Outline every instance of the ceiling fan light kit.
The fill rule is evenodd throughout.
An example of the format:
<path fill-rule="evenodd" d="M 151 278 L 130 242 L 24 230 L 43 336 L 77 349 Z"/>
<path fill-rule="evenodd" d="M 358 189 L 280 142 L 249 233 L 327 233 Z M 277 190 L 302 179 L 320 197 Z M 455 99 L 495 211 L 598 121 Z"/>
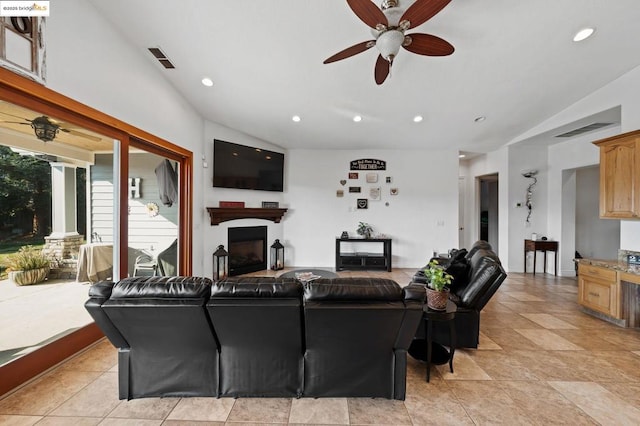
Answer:
<path fill-rule="evenodd" d="M 430 19 L 446 6 L 451 0 L 392 0 L 384 0 L 379 8 L 370 0 L 346 0 L 352 10 L 364 23 L 370 27 L 375 40 L 366 41 L 350 47 L 328 58 L 323 62 L 326 64 L 348 58 L 376 46 L 379 52 L 379 56 L 374 68 L 374 77 L 377 84 L 382 84 L 390 74 L 391 66 L 401 47 L 410 52 L 427 56 L 447 56 L 452 54 L 455 49 L 450 43 L 438 37 L 429 34 L 415 33 L 405 35 L 405 31 L 420 25 Z M 404 8 L 403 4 L 409 6 Z"/>
<path fill-rule="evenodd" d="M 45 116 L 39 116 L 31 121 L 31 126 L 34 130 L 36 137 L 44 142 L 49 142 L 54 140 L 60 129 L 60 127 L 52 122 Z"/>

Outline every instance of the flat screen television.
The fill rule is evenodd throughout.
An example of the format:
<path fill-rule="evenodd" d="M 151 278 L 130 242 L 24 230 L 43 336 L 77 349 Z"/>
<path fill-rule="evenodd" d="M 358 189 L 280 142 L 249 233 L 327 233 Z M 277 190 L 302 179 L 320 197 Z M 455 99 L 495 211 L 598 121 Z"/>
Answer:
<path fill-rule="evenodd" d="M 283 192 L 284 168 L 284 154 L 263 149 L 228 142 L 215 139 L 214 146 L 213 187 L 245 189 Z"/>

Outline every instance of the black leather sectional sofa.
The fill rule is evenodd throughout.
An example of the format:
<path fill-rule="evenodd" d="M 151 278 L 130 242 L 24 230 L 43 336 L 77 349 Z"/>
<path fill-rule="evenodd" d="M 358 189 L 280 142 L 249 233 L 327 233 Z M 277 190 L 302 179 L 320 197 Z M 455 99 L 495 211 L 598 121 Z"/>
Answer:
<path fill-rule="evenodd" d="M 424 287 L 419 285 L 402 288 L 393 280 L 358 278 L 319 279 L 304 285 L 295 280 L 261 277 L 231 278 L 214 284 L 207 278 L 187 277 L 133 277 L 115 283 L 101 282 L 91 286 L 85 307 L 118 351 L 120 399 L 178 396 L 281 397 L 376 397 L 404 400 L 406 385 L 406 354 L 420 321 L 424 297 Z"/>
<path fill-rule="evenodd" d="M 457 309 L 455 320 L 457 339 L 456 347 L 471 348 L 478 348 L 481 311 L 500 286 L 507 276 L 498 257 L 492 249 L 490 244 L 483 240 L 479 240 L 468 249 L 451 250 L 451 257 L 437 259 L 444 268 L 455 277 L 451 285 L 450 299 L 456 303 Z M 450 347 L 448 324 L 444 322 L 433 322 L 433 341 Z M 412 283 L 425 284 L 427 280 L 420 268 L 412 278 Z M 424 338 L 424 327 L 422 323 L 415 337 Z"/>

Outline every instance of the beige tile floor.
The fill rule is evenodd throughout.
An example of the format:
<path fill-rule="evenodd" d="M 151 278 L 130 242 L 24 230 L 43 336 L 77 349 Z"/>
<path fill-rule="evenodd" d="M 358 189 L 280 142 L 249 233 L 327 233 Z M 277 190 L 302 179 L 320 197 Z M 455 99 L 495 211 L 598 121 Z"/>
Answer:
<path fill-rule="evenodd" d="M 344 425 L 351 424 L 417 425 L 483 425 L 487 424 L 528 425 L 566 424 L 571 425 L 640 425 L 640 331 L 620 328 L 582 313 L 576 302 L 576 278 L 557 278 L 549 275 L 511 274 L 482 313 L 481 326 L 481 346 L 476 350 L 456 350 L 453 375 L 446 366 L 433 366 L 431 383 L 425 383 L 425 363 L 409 359 L 407 375 L 407 397 L 405 401 L 362 398 L 299 399 L 159 398 L 124 401 L 117 400 L 117 377 L 116 350 L 104 340 L 0 400 L 0 425 L 233 425 L 284 424 Z M 397 270 L 392 273 L 340 273 L 345 276 L 386 276 L 406 285 L 413 270 Z"/>

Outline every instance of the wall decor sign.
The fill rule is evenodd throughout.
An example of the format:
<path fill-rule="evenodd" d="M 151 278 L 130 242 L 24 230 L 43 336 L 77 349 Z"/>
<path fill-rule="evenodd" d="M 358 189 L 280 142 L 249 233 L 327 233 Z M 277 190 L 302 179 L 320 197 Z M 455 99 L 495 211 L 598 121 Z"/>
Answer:
<path fill-rule="evenodd" d="M 345 185 L 347 181 L 343 179 L 344 180 L 341 180 L 339 181 L 342 186 L 343 186 Z"/>
<path fill-rule="evenodd" d="M 386 176 L 386 183 L 392 183 L 392 177 L 390 176 Z"/>
<path fill-rule="evenodd" d="M 371 187 L 369 191 L 369 198 L 372 200 L 380 200 L 381 198 L 381 188 L 379 187 Z"/>
<path fill-rule="evenodd" d="M 378 181 L 378 177 L 377 173 L 367 173 L 366 176 L 366 182 L 369 183 L 375 183 Z"/>
<path fill-rule="evenodd" d="M 348 175 L 349 179 L 357 179 L 359 178 L 359 174 L 356 172 L 350 172 Z"/>
<path fill-rule="evenodd" d="M 356 160 L 352 160 L 350 163 L 350 170 L 386 170 L 386 161 L 382 160 L 374 159 L 360 159 Z"/>
<path fill-rule="evenodd" d="M 398 188 L 390 188 L 390 195 L 398 195 Z"/>
<path fill-rule="evenodd" d="M 366 199 L 357 199 L 357 209 L 367 209 L 368 207 L 368 200 Z"/>
<path fill-rule="evenodd" d="M 343 197 L 344 195 L 344 191 L 340 189 L 336 191 L 336 196 L 339 197 Z"/>
<path fill-rule="evenodd" d="M 361 187 L 349 187 L 349 193 L 360 193 L 361 191 Z"/>

